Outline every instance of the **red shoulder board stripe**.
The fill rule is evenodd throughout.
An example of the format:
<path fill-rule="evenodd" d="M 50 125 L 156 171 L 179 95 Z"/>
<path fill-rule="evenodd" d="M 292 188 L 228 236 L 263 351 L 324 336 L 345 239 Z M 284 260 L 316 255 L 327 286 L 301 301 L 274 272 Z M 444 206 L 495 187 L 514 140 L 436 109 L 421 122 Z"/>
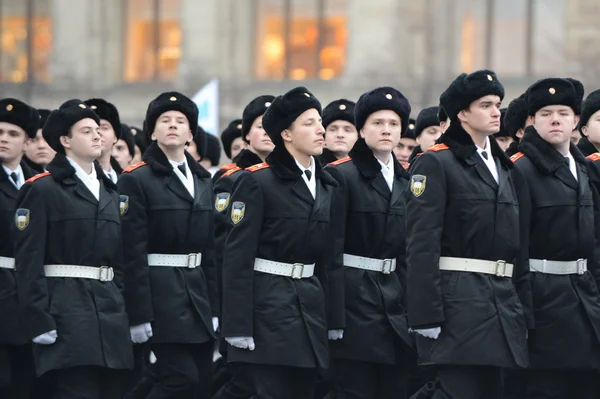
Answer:
<path fill-rule="evenodd" d="M 518 152 L 516 153 L 510 157 L 510 159 L 513 163 L 517 161 L 519 159 L 525 155 L 525 154 L 521 152 Z"/>
<path fill-rule="evenodd" d="M 427 149 L 427 151 L 431 151 L 436 152 L 444 150 L 448 150 L 450 148 L 445 144 L 437 144 Z"/>
<path fill-rule="evenodd" d="M 233 163 L 229 163 L 229 164 L 224 165 L 219 168 L 222 170 L 229 170 L 237 167 L 237 164 Z"/>
<path fill-rule="evenodd" d="M 264 163 L 257 164 L 244 169 L 250 172 L 255 172 L 262 169 L 268 168 L 271 166 L 267 163 L 263 162 Z"/>
<path fill-rule="evenodd" d="M 410 165 L 408 162 L 401 162 L 401 166 L 405 169 L 408 170 Z"/>
<path fill-rule="evenodd" d="M 49 172 L 45 172 L 37 174 L 36 175 L 26 180 L 26 183 L 31 183 L 43 177 L 51 175 L 51 173 Z"/>
<path fill-rule="evenodd" d="M 424 153 L 422 152 L 419 153 L 418 154 L 417 152 L 416 157 L 419 157 Z"/>
<path fill-rule="evenodd" d="M 585 157 L 589 160 L 594 162 L 600 160 L 600 153 L 598 152 L 592 154 L 587 157 Z"/>
<path fill-rule="evenodd" d="M 336 166 L 347 162 L 351 160 L 351 158 L 349 157 L 344 157 L 328 164 L 326 165 L 329 166 Z"/>
<path fill-rule="evenodd" d="M 221 177 L 225 177 L 229 176 L 238 171 L 242 170 L 241 168 L 236 166 L 236 167 L 230 169 L 221 176 Z"/>
<path fill-rule="evenodd" d="M 147 165 L 147 163 L 145 162 L 141 162 L 134 164 L 130 166 L 123 171 L 123 173 L 127 173 L 131 172 L 136 169 L 142 166 Z"/>

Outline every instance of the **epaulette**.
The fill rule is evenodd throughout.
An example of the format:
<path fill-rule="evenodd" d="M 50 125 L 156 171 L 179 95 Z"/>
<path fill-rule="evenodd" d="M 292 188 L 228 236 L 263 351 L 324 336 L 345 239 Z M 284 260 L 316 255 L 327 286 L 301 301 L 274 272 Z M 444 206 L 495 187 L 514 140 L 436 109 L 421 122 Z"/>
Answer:
<path fill-rule="evenodd" d="M 516 153 L 510 157 L 510 159 L 513 163 L 515 162 L 525 155 L 525 154 L 521 152 L 518 152 Z"/>
<path fill-rule="evenodd" d="M 586 157 L 586 159 L 587 159 L 591 161 L 595 162 L 599 160 L 600 160 L 600 153 L 598 152 L 596 152 Z"/>
<path fill-rule="evenodd" d="M 246 170 L 250 172 L 255 172 L 262 169 L 269 168 L 270 166 L 268 163 L 264 162 L 249 167 L 244 170 Z"/>
<path fill-rule="evenodd" d="M 43 177 L 51 175 L 51 173 L 47 171 L 46 172 L 40 173 L 30 178 L 25 181 L 27 183 L 31 183 Z"/>
<path fill-rule="evenodd" d="M 230 169 L 226 172 L 220 177 L 225 177 L 229 176 L 238 171 L 242 170 L 241 168 L 236 166 L 236 167 Z"/>
<path fill-rule="evenodd" d="M 347 162 L 351 160 L 351 158 L 349 157 L 345 157 L 340 159 L 339 159 L 328 164 L 326 165 L 329 166 L 335 166 L 340 165 Z"/>
<path fill-rule="evenodd" d="M 130 166 L 123 171 L 123 173 L 128 173 L 133 171 L 138 168 L 142 166 L 147 165 L 147 163 L 142 161 L 143 162 L 139 162 Z"/>
<path fill-rule="evenodd" d="M 231 163 L 224 165 L 220 167 L 220 170 L 229 170 L 237 167 L 237 164 L 235 163 Z"/>
<path fill-rule="evenodd" d="M 436 144 L 426 150 L 427 151 L 431 151 L 436 152 L 444 150 L 448 150 L 450 148 L 445 144 Z"/>
<path fill-rule="evenodd" d="M 408 170 L 410 166 L 411 165 L 407 162 L 402 162 L 400 163 L 402 167 L 406 170 Z"/>
<path fill-rule="evenodd" d="M 419 157 L 424 153 L 422 152 L 419 153 L 418 154 L 417 152 L 416 157 Z"/>

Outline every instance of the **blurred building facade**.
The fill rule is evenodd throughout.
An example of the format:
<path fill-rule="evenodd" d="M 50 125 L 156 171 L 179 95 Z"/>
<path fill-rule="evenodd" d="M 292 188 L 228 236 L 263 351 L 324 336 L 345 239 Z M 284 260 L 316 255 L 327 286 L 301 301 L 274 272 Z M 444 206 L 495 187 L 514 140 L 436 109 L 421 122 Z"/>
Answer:
<path fill-rule="evenodd" d="M 15 96 L 38 107 L 55 108 L 68 98 L 104 97 L 118 106 L 124 121 L 140 126 L 149 101 L 162 91 L 177 90 L 192 95 L 212 78 L 219 78 L 221 126 L 240 116 L 244 105 L 256 95 L 281 93 L 297 85 L 306 85 L 323 103 L 342 97 L 354 100 L 363 92 L 381 84 L 397 87 L 408 96 L 416 113 L 422 107 L 436 104 L 440 93 L 457 74 L 487 67 L 495 70 L 507 88 L 507 101 L 518 95 L 537 78 L 547 76 L 571 76 L 581 78 L 590 90 L 600 87 L 600 8 L 595 0 L 139 0 L 0 0 L 0 97 Z"/>

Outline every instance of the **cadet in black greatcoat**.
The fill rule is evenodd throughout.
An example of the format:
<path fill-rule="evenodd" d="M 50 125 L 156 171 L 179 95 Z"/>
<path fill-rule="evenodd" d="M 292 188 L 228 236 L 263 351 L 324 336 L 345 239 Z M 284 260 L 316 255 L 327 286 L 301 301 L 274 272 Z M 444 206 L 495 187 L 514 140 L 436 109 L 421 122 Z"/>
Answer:
<path fill-rule="evenodd" d="M 25 150 L 25 155 L 23 159 L 31 169 L 32 169 L 37 173 L 45 172 L 46 167 L 54 157 L 56 152 L 50 147 L 43 137 L 42 129 L 51 111 L 46 109 L 37 109 L 39 116 L 40 116 L 36 134 L 27 144 Z"/>
<path fill-rule="evenodd" d="M 332 223 L 336 240 L 341 240 L 341 246 L 336 248 L 336 262 L 343 267 L 345 282 L 346 326 L 341 336 L 334 336 L 330 343 L 336 394 L 342 398 L 405 398 L 407 394 L 408 362 L 414 359 L 405 311 L 406 268 L 405 249 L 406 213 L 405 203 L 410 177 L 392 152 L 400 138 L 401 132 L 407 128 L 411 109 L 408 100 L 398 91 L 390 87 L 381 87 L 360 96 L 355 108 L 356 126 L 361 136 L 351 150 L 348 157 L 332 163 L 325 169 L 335 178 L 339 185 L 334 202 L 335 208 Z"/>
<path fill-rule="evenodd" d="M 146 398 L 209 398 L 212 375 L 212 361 L 215 333 L 218 327 L 218 302 L 216 273 L 214 260 L 213 195 L 211 175 L 185 151 L 186 143 L 190 142 L 196 129 L 198 114 L 197 106 L 188 98 L 178 92 L 168 92 L 160 95 L 150 103 L 146 116 L 146 125 L 153 141 L 144 154 L 143 162 L 129 167 L 119 180 L 125 268 L 125 298 L 131 325 L 132 341 L 142 343 L 151 339 L 151 347 L 157 358 L 156 383 Z"/>
<path fill-rule="evenodd" d="M 530 123 L 529 117 L 527 112 L 526 93 L 523 94 L 509 103 L 502 121 L 501 121 L 506 131 L 513 139 L 513 141 L 506 150 L 505 153 L 510 157 L 518 152 L 518 144 L 523 136 L 524 130 Z"/>
<path fill-rule="evenodd" d="M 0 319 L 0 352 L 5 351 L 9 361 L 5 364 L 0 360 L 0 398 L 28 399 L 35 375 L 34 370 L 31 344 L 27 336 L 19 313 L 17 283 L 14 255 L 14 243 L 11 231 L 14 220 L 18 191 L 25 181 L 37 173 L 26 164 L 23 156 L 28 140 L 34 138 L 37 132 L 39 116 L 35 109 L 17 99 L 8 98 L 0 100 L 0 264 Z"/>
<path fill-rule="evenodd" d="M 337 184 L 315 159 L 322 151 L 324 130 L 321 124 L 321 105 L 306 88 L 298 87 L 283 95 L 275 98 L 263 117 L 263 125 L 276 147 L 263 164 L 256 165 L 241 173 L 234 185 L 228 212 L 233 224 L 224 248 L 223 276 L 223 335 L 230 345 L 228 352 L 229 361 L 247 364 L 254 374 L 255 389 L 261 399 L 312 399 L 317 368 L 327 368 L 329 363 L 328 330 L 344 328 L 343 295 L 343 280 L 332 263 L 330 225 L 333 195 Z"/>
<path fill-rule="evenodd" d="M 436 145 L 425 152 L 411 166 L 411 180 L 407 206 L 408 315 L 411 327 L 416 331 L 420 364 L 437 364 L 438 384 L 433 398 L 489 399 L 502 397 L 502 367 L 526 367 L 528 363 L 526 338 L 527 328 L 533 325 L 532 317 L 525 318 L 531 302 L 528 280 L 528 270 L 515 268 L 515 261 L 520 255 L 520 224 L 518 198 L 522 183 L 511 162 L 489 136 L 500 129 L 500 104 L 505 91 L 493 71 L 483 70 L 468 74 L 461 74 L 441 96 L 441 103 L 451 120 L 450 126 Z"/>
<path fill-rule="evenodd" d="M 529 336 L 530 370 L 526 372 L 527 398 L 536 399 L 549 398 L 566 399 L 570 398 L 587 399 L 597 398 L 596 386 L 597 372 L 600 361 L 600 296 L 598 292 L 600 277 L 600 265 L 594 255 L 595 235 L 594 204 L 587 162 L 575 145 L 570 142 L 570 135 L 577 123 L 580 106 L 575 88 L 567 79 L 549 78 L 537 82 L 527 90 L 527 109 L 534 125 L 527 128 L 519 146 L 520 152 L 512 157 L 516 167 L 523 173 L 527 182 L 527 199 L 521 202 L 520 210 L 527 219 L 528 234 L 521 238 L 521 244 L 529 250 L 524 265 L 530 269 L 535 325 Z"/>
<path fill-rule="evenodd" d="M 123 393 L 122 369 L 132 368 L 133 358 L 123 297 L 121 234 L 117 188 L 104 174 L 95 160 L 100 154 L 99 120 L 96 114 L 80 100 L 69 100 L 51 114 L 43 129 L 44 138 L 57 153 L 45 172 L 28 180 L 19 191 L 12 230 L 15 241 L 15 256 L 18 282 L 19 302 L 25 324 L 26 337 L 33 340 L 37 375 L 47 374 L 57 386 L 52 398 L 103 399 L 121 397 Z"/>
<path fill-rule="evenodd" d="M 599 151 L 600 145 L 600 90 L 596 90 L 588 95 L 582 105 L 582 109 L 581 118 L 579 122 L 578 127 L 582 137 L 577 146 L 584 156 L 588 156 Z"/>

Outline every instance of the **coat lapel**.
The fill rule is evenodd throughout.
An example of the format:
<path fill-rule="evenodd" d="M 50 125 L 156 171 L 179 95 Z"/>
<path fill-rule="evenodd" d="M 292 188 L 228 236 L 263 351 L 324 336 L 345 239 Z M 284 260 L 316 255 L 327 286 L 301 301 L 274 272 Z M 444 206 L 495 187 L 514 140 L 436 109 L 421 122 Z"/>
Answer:
<path fill-rule="evenodd" d="M 498 159 L 495 159 L 495 160 L 497 167 L 499 177 L 498 192 L 499 196 L 510 186 L 508 181 L 510 176 L 510 172 L 503 167 Z"/>
<path fill-rule="evenodd" d="M 577 181 L 571 172 L 569 168 L 565 165 L 558 168 L 555 173 L 555 176 L 559 179 L 565 184 L 575 190 L 577 190 L 579 185 Z"/>
<path fill-rule="evenodd" d="M 476 170 L 484 182 L 492 188 L 492 189 L 497 190 L 498 188 L 498 184 L 491 173 L 487 166 L 481 158 L 477 152 L 471 156 L 474 157 L 478 157 L 474 159 L 475 165 Z"/>
<path fill-rule="evenodd" d="M 292 188 L 293 192 L 300 198 L 308 204 L 312 206 L 314 204 L 315 200 L 303 179 L 301 177 L 294 182 Z M 318 191 L 317 192 L 317 199 L 318 197 Z M 318 190 L 318 184 L 316 189 Z"/>
<path fill-rule="evenodd" d="M 113 203 L 113 199 L 111 194 L 108 191 L 105 186 L 103 181 L 100 181 L 100 190 L 98 211 L 99 213 L 103 211 L 106 207 Z"/>
<path fill-rule="evenodd" d="M 173 171 L 171 176 L 167 177 L 167 185 L 170 190 L 183 199 L 189 202 L 193 202 L 193 199 L 187 189 L 174 172 Z"/>
<path fill-rule="evenodd" d="M 195 207 L 199 206 L 205 196 L 210 194 L 206 184 L 203 180 L 199 179 L 197 175 L 193 175 L 194 183 L 194 189 L 195 195 L 193 201 L 194 207 Z"/>
<path fill-rule="evenodd" d="M 72 183 L 69 181 L 72 180 L 75 185 L 74 192 L 82 198 L 95 205 L 97 207 L 99 203 L 95 197 L 87 187 L 80 179 L 73 175 L 73 178 L 64 179 L 66 184 Z"/>
<path fill-rule="evenodd" d="M 389 202 L 391 194 L 388 186 L 381 172 L 378 172 L 373 181 L 372 180 L 372 185 L 376 192 L 382 196 L 385 200 Z"/>

